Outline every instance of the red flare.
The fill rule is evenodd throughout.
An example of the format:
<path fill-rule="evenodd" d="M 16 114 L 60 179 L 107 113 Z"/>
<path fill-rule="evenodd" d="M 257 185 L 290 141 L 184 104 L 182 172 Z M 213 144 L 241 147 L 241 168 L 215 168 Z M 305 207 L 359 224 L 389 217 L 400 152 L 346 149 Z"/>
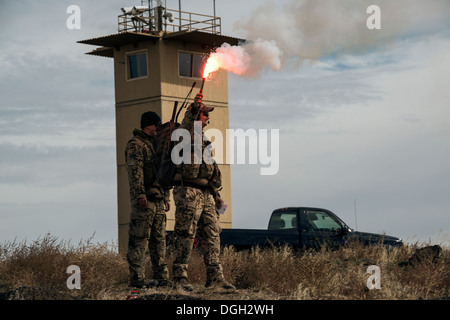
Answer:
<path fill-rule="evenodd" d="M 203 73 L 203 79 L 205 79 L 209 78 L 212 73 L 218 70 L 219 70 L 220 66 L 218 60 L 213 56 L 209 56 L 209 57 L 205 65 Z"/>

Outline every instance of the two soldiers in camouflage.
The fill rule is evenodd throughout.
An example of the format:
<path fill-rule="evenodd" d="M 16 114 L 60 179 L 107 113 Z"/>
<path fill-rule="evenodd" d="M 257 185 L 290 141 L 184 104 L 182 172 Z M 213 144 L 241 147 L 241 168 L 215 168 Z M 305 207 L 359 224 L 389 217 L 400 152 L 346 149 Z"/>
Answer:
<path fill-rule="evenodd" d="M 169 195 L 170 189 L 163 188 L 157 183 L 155 171 L 151 161 L 152 156 L 156 156 L 152 139 L 146 132 L 144 125 L 151 123 L 150 127 L 159 125 L 160 119 L 155 113 L 147 112 L 142 115 L 142 119 L 149 117 L 154 120 L 148 122 L 141 120 L 142 131 L 135 129 L 134 136 L 129 142 L 126 151 L 127 167 L 130 185 L 130 194 L 132 205 L 132 214 L 130 224 L 128 258 L 130 270 L 130 285 L 135 286 L 170 285 L 167 267 L 164 262 L 165 256 L 165 246 L 166 224 L 165 211 L 169 210 Z M 173 195 L 176 207 L 175 216 L 175 245 L 173 267 L 173 283 L 175 287 L 188 291 L 192 291 L 193 287 L 188 281 L 188 265 L 194 243 L 195 236 L 198 228 L 198 237 L 206 268 L 206 288 L 220 287 L 229 290 L 235 290 L 234 286 L 225 281 L 220 260 L 220 227 L 218 210 L 224 204 L 219 193 L 222 184 L 220 171 L 217 163 L 208 164 L 203 161 L 199 164 L 193 159 L 195 153 L 191 152 L 192 160 L 189 164 L 183 163 L 178 166 L 173 191 Z M 180 127 L 189 131 L 194 141 L 194 124 L 197 120 L 202 122 L 202 130 L 209 121 L 209 114 L 214 108 L 207 107 L 201 101 L 202 97 L 199 93 L 192 104 L 188 108 Z M 143 259 L 148 243 L 153 269 L 153 282 L 145 281 Z M 148 198 L 146 207 L 141 206 L 139 199 Z M 203 139 L 202 153 L 210 142 Z"/>

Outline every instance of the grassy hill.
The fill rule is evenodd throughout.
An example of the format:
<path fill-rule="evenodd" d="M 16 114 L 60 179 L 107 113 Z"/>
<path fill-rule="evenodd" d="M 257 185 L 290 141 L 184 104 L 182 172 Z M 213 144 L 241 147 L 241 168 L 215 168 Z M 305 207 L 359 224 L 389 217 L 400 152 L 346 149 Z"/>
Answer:
<path fill-rule="evenodd" d="M 450 277 L 450 249 L 444 246 L 437 259 L 425 255 L 421 261 L 409 259 L 424 245 L 406 245 L 400 248 L 388 249 L 381 246 L 364 247 L 355 242 L 334 252 L 325 248 L 318 252 L 294 252 L 288 247 L 264 249 L 256 248 L 251 251 L 236 252 L 231 248 L 224 249 L 222 253 L 222 263 L 226 279 L 238 288 L 233 294 L 204 288 L 205 278 L 205 269 L 199 249 L 195 249 L 189 266 L 189 280 L 194 286 L 194 291 L 189 293 L 177 291 L 173 289 L 149 289 L 141 290 L 140 299 L 156 300 L 173 299 L 240 300 L 317 300 L 321 299 L 358 300 L 387 300 L 449 299 Z M 125 257 L 117 252 L 116 246 L 108 244 L 94 244 L 89 240 L 75 245 L 59 240 L 49 234 L 30 243 L 8 242 L 0 245 L 0 300 L 70 300 L 74 299 L 91 300 L 125 300 L 132 290 L 128 286 L 128 266 Z M 67 281 L 68 277 L 67 268 L 71 265 L 79 266 L 81 273 L 81 289 L 67 289 Z M 380 289 L 368 289 L 367 282 L 371 275 L 367 272 L 370 265 L 377 265 L 380 269 Z M 167 258 L 170 271 L 172 262 L 172 256 L 169 250 Z M 147 276 L 151 279 L 151 271 L 149 266 Z"/>

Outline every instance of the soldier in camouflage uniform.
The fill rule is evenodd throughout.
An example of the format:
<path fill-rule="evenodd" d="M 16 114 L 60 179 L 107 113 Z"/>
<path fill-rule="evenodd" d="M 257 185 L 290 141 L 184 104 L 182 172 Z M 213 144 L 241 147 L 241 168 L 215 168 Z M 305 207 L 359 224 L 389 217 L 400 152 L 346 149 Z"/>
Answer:
<path fill-rule="evenodd" d="M 154 141 L 157 126 L 161 123 L 160 117 L 155 112 L 147 112 L 141 115 L 141 130 L 135 129 L 133 133 L 134 137 L 128 142 L 125 153 L 130 189 L 130 195 L 132 211 L 129 226 L 129 236 L 127 258 L 130 274 L 130 286 L 141 288 L 155 286 L 153 285 L 164 286 L 169 285 L 169 275 L 167 266 L 165 262 L 166 244 L 166 213 L 170 208 L 169 194 L 170 189 L 162 188 L 156 180 L 155 167 L 153 161 L 155 156 Z M 147 249 L 149 250 L 153 272 L 153 280 L 146 280 L 144 262 Z"/>
<path fill-rule="evenodd" d="M 230 290 L 235 290 L 234 286 L 226 282 L 224 278 L 220 261 L 220 232 L 219 215 L 216 209 L 223 205 L 223 201 L 220 197 L 219 191 L 221 187 L 221 173 L 216 163 L 207 164 L 204 160 L 199 164 L 193 160 L 196 152 L 192 151 L 190 164 L 181 163 L 178 167 L 178 172 L 175 177 L 176 183 L 173 192 L 174 200 L 176 205 L 175 220 L 175 247 L 173 267 L 173 279 L 176 286 L 188 291 L 193 291 L 193 286 L 187 282 L 188 263 L 192 250 L 197 227 L 199 244 L 203 254 L 206 268 L 206 287 L 220 287 Z M 194 121 L 202 121 L 202 127 L 198 131 L 202 135 L 202 128 L 208 123 L 210 111 L 214 109 L 205 106 L 201 101 L 202 96 L 198 93 L 194 103 L 189 106 L 180 127 L 189 131 L 193 140 L 194 137 Z M 203 142 L 202 155 L 204 150 L 210 142 Z"/>

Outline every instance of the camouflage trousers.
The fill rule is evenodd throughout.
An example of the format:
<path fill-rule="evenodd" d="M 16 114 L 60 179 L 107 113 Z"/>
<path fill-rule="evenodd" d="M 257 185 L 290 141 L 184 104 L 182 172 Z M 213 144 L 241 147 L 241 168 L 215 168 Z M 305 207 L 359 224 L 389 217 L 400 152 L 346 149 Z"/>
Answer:
<path fill-rule="evenodd" d="M 132 211 L 129 226 L 129 234 L 127 260 L 129 265 L 130 277 L 130 281 L 139 281 L 145 279 L 145 255 L 148 248 L 152 265 L 153 275 L 153 279 L 169 279 L 169 275 L 167 265 L 165 262 L 166 246 L 166 224 L 165 203 L 163 199 L 148 200 L 147 208 L 138 207 L 137 200 L 132 201 Z"/>
<path fill-rule="evenodd" d="M 173 278 L 187 278 L 188 272 L 188 264 L 192 251 L 195 236 L 197 231 L 199 247 L 203 255 L 203 259 L 206 267 L 207 278 L 211 281 L 218 281 L 223 280 L 223 276 L 222 267 L 220 261 L 220 234 L 221 230 L 219 220 L 219 215 L 215 209 L 215 203 L 213 197 L 207 190 L 203 191 L 195 188 L 189 187 L 175 186 L 173 190 L 173 195 L 176 207 L 174 233 L 175 231 L 175 246 L 174 251 L 173 274 Z"/>

